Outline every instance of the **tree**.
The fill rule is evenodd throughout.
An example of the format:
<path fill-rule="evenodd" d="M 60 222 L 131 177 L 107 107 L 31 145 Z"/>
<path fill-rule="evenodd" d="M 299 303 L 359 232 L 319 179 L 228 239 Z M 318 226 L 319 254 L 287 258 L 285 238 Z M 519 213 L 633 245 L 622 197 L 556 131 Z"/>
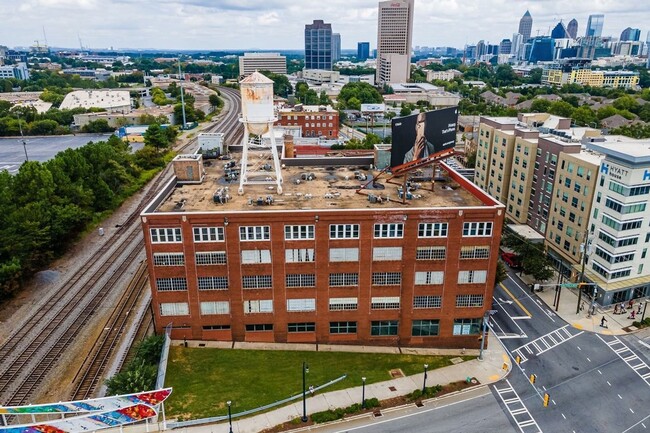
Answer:
<path fill-rule="evenodd" d="M 502 244 L 507 247 L 512 249 L 520 258 L 523 272 L 532 276 L 537 281 L 543 281 L 552 277 L 553 273 L 553 268 L 552 263 L 544 251 L 542 244 L 534 244 L 510 231 L 506 231 L 502 238 Z"/>
<path fill-rule="evenodd" d="M 169 142 L 168 138 L 161 128 L 159 124 L 155 123 L 150 125 L 147 129 L 144 134 L 144 141 L 146 146 L 150 146 L 154 148 L 158 151 L 168 146 Z"/>
<path fill-rule="evenodd" d="M 209 102 L 213 109 L 223 106 L 223 102 L 221 98 L 216 94 L 210 94 L 209 98 Z"/>
<path fill-rule="evenodd" d="M 583 106 L 578 108 L 573 111 L 572 116 L 576 124 L 586 126 L 597 124 L 598 120 L 596 115 L 591 108 L 587 106 Z"/>
<path fill-rule="evenodd" d="M 412 112 L 411 107 L 410 109 L 408 105 L 403 105 L 400 111 L 400 116 L 403 117 L 410 115 Z"/>
<path fill-rule="evenodd" d="M 570 104 L 564 101 L 556 101 L 551 103 L 548 112 L 555 115 L 568 118 L 571 118 L 574 110 L 574 107 Z"/>
<path fill-rule="evenodd" d="M 542 113 L 546 112 L 550 109 L 551 103 L 551 102 L 545 99 L 541 98 L 538 98 L 534 99 L 531 105 L 531 111 L 534 112 Z"/>
<path fill-rule="evenodd" d="M 324 90 L 320 92 L 319 99 L 319 105 L 330 105 L 331 103 L 331 101 L 329 97 Z"/>
<path fill-rule="evenodd" d="M 273 88 L 276 95 L 286 98 L 292 91 L 292 87 L 286 75 L 282 74 L 276 74 L 272 72 L 268 71 L 259 71 L 264 75 L 271 79 L 274 83 Z"/>
<path fill-rule="evenodd" d="M 376 88 L 367 83 L 361 82 L 355 82 L 351 83 L 348 83 L 343 86 L 338 96 L 339 108 L 355 109 L 359 110 L 362 103 L 382 103 L 383 99 Z"/>
<path fill-rule="evenodd" d="M 496 285 L 502 282 L 508 277 L 507 270 L 503 262 L 499 261 L 498 260 L 497 264 L 495 280 L 495 285 Z"/>
<path fill-rule="evenodd" d="M 87 124 L 82 127 L 82 131 L 88 133 L 96 133 L 111 132 L 115 130 L 115 128 L 109 125 L 107 119 L 96 119 L 98 120 L 91 121 Z"/>

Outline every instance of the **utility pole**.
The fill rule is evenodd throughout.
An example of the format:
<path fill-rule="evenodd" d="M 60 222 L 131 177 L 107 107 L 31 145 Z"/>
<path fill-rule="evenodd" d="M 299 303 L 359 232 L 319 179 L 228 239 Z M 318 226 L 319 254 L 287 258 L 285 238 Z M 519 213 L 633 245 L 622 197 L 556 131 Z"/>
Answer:
<path fill-rule="evenodd" d="M 24 138 L 21 119 L 19 113 L 18 115 L 19 128 L 21 136 L 21 137 L 25 155 L 25 161 L 27 162 L 29 161 L 28 158 L 26 147 L 26 141 Z"/>
<path fill-rule="evenodd" d="M 583 242 L 580 247 L 582 255 L 581 266 L 581 272 L 578 281 L 578 300 L 577 305 L 576 314 L 579 314 L 580 310 L 582 293 L 582 289 L 581 284 L 583 281 L 586 262 L 588 258 L 588 251 L 589 245 L 588 234 L 588 230 L 585 230 L 583 240 Z"/>
<path fill-rule="evenodd" d="M 183 84 L 182 82 L 181 69 L 180 56 L 179 54 L 178 63 L 178 71 L 180 88 L 181 102 L 182 107 L 183 123 L 183 130 L 187 129 L 186 128 L 186 116 L 184 100 Z"/>

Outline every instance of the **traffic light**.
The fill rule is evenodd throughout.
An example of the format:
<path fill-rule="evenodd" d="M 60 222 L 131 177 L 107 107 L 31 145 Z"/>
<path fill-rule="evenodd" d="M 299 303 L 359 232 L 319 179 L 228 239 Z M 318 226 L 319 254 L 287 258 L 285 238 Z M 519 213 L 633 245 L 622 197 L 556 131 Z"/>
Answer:
<path fill-rule="evenodd" d="M 549 402 L 550 398 L 550 396 L 547 392 L 546 394 L 545 392 L 543 400 L 544 407 L 548 407 Z"/>

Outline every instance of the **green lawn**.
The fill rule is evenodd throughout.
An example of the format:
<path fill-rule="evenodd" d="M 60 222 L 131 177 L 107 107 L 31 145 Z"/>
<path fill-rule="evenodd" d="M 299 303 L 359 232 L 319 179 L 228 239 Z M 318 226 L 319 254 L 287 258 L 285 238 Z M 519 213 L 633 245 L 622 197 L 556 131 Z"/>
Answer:
<path fill-rule="evenodd" d="M 231 399 L 234 413 L 268 404 L 302 392 L 302 361 L 308 362 L 307 385 L 319 386 L 344 374 L 349 375 L 346 379 L 327 388 L 327 392 L 361 385 L 361 377 L 365 376 L 367 384 L 391 379 L 389 370 L 399 368 L 407 375 L 423 372 L 423 364 L 429 364 L 429 370 L 451 365 L 451 357 L 337 352 L 311 352 L 240 350 L 200 348 L 188 348 L 172 346 L 170 352 L 165 385 L 173 387 L 173 392 L 165 407 L 168 417 L 201 418 L 226 414 L 226 401 Z"/>

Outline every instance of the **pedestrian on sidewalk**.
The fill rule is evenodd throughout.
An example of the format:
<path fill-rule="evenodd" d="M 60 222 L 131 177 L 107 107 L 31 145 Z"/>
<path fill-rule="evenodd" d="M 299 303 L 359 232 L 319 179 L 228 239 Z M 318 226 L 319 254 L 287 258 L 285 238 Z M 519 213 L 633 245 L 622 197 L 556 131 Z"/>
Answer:
<path fill-rule="evenodd" d="M 628 305 L 628 309 L 633 309 L 634 303 L 635 302 L 631 299 L 630 301 L 629 299 Z"/>
<path fill-rule="evenodd" d="M 637 314 L 641 314 L 642 310 L 642 306 L 641 301 L 638 306 L 636 314 L 639 315 Z"/>
<path fill-rule="evenodd" d="M 634 320 L 635 318 L 635 312 L 633 309 L 628 317 L 628 319 L 630 319 Z"/>
<path fill-rule="evenodd" d="M 615 304 L 614 310 L 613 314 L 620 314 L 619 309 L 619 304 Z"/>
<path fill-rule="evenodd" d="M 601 320 L 600 326 L 604 328 L 608 328 L 607 323 L 607 321 L 604 315 Z"/>

